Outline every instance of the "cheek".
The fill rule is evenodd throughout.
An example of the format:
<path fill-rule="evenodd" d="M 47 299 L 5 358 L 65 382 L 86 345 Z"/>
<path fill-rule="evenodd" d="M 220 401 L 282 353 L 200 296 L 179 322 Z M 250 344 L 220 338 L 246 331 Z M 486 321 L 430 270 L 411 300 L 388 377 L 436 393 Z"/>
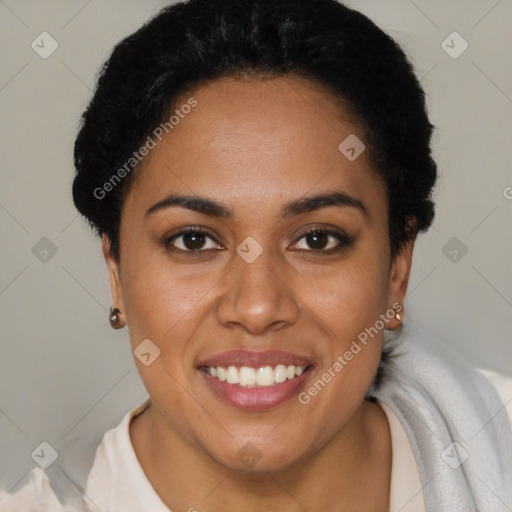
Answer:
<path fill-rule="evenodd" d="M 183 393 L 183 383 L 188 382 L 195 371 L 189 348 L 189 341 L 200 324 L 201 316 L 205 314 L 206 302 L 204 297 L 210 287 L 205 281 L 187 279 L 175 266 L 171 267 L 164 261 L 158 261 L 153 254 L 144 259 L 134 256 L 127 258 L 127 262 L 123 285 L 123 299 L 127 317 L 132 351 L 136 349 L 142 341 L 148 339 L 152 341 L 160 351 L 159 355 L 148 367 L 134 358 L 141 378 L 147 391 L 161 410 L 173 410 L 188 411 L 192 414 L 199 414 L 196 403 L 190 400 L 189 393 Z"/>
<path fill-rule="evenodd" d="M 325 272 L 317 273 L 306 280 L 301 276 L 296 285 L 306 304 L 323 322 L 332 336 L 342 341 L 355 336 L 367 327 L 371 326 L 387 308 L 388 280 L 387 268 L 379 258 L 359 252 L 338 265 L 334 265 Z"/>
<path fill-rule="evenodd" d="M 135 330 L 141 334 L 151 334 L 159 337 L 163 336 L 183 317 L 187 314 L 200 299 L 202 290 L 197 281 L 193 283 L 187 282 L 180 267 L 168 265 L 164 258 L 156 258 L 154 254 L 148 254 L 146 258 L 139 256 L 130 255 L 127 259 L 126 271 L 123 281 L 123 299 L 131 332 Z"/>
<path fill-rule="evenodd" d="M 337 402 L 339 396 L 344 396 L 344 403 L 331 418 L 334 423 L 345 420 L 347 415 L 356 408 L 369 387 L 377 369 L 381 356 L 384 331 L 380 315 L 386 312 L 388 279 L 387 260 L 377 257 L 378 251 L 366 248 L 356 251 L 342 263 L 333 267 L 326 275 L 316 275 L 314 279 L 302 279 L 300 296 L 307 297 L 307 305 L 324 328 L 327 338 L 323 346 L 324 357 L 322 367 L 314 379 L 328 379 L 329 383 L 321 393 L 323 397 L 318 402 L 318 406 L 322 408 Z"/>
<path fill-rule="evenodd" d="M 386 267 L 380 264 L 376 258 L 361 259 L 342 266 L 330 276 L 317 280 L 314 287 L 304 281 L 302 290 L 315 317 L 326 327 L 324 330 L 328 336 L 322 346 L 324 355 L 321 367 L 316 369 L 311 384 L 300 397 L 305 410 L 310 412 L 310 419 L 323 434 L 315 441 L 320 444 L 347 422 L 358 408 L 373 380 L 381 358 L 384 330 L 381 326 L 380 315 L 386 312 L 387 282 Z"/>
<path fill-rule="evenodd" d="M 201 326 L 212 306 L 210 292 L 214 291 L 219 276 L 214 272 L 205 273 L 191 272 L 192 265 L 172 265 L 164 258 L 153 253 L 144 258 L 132 257 L 128 263 L 123 284 L 123 297 L 129 328 L 132 350 L 144 339 L 149 339 L 160 349 L 159 364 L 174 376 L 184 378 L 194 371 L 193 360 L 193 348 L 190 340 Z M 147 373 L 146 367 L 139 365 L 139 370 L 144 379 L 144 373 L 153 378 L 154 372 Z"/>

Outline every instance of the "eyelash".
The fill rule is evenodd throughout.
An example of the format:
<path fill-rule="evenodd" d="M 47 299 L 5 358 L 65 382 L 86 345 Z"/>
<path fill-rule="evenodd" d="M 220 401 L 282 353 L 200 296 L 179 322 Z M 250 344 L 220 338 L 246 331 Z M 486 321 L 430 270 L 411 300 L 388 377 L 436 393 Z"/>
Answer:
<path fill-rule="evenodd" d="M 338 240 L 339 244 L 335 247 L 327 250 L 323 249 L 298 249 L 301 251 L 310 252 L 318 254 L 327 255 L 338 253 L 345 248 L 349 247 L 353 244 L 354 240 L 347 235 L 327 228 L 319 227 L 310 227 L 306 232 L 302 233 L 297 241 L 294 245 L 311 233 L 325 234 L 329 235 Z M 172 244 L 177 238 L 192 233 L 205 235 L 213 241 L 220 245 L 212 234 L 207 230 L 203 228 L 193 227 L 189 227 L 182 230 L 165 239 L 161 244 L 168 250 L 174 252 L 188 253 L 192 255 L 200 255 L 209 249 L 186 250 L 173 247 Z"/>

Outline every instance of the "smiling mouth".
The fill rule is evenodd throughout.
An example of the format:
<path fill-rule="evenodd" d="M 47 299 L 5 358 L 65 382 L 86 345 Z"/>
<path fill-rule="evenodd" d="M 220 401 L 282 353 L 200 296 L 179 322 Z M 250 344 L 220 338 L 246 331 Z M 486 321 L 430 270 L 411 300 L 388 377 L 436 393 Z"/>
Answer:
<path fill-rule="evenodd" d="M 298 377 L 311 367 L 311 365 L 306 366 L 278 364 L 273 366 L 268 365 L 260 367 L 238 366 L 233 365 L 225 366 L 201 366 L 200 370 L 212 377 L 218 380 L 235 386 L 247 388 L 259 388 L 270 387 Z"/>

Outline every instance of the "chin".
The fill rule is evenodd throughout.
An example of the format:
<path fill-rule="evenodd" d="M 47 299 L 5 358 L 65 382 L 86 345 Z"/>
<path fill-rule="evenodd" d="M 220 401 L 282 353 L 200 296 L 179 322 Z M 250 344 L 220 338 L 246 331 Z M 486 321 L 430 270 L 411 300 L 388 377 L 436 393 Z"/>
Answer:
<path fill-rule="evenodd" d="M 205 448 L 212 459 L 219 464 L 231 471 L 251 474 L 255 474 L 266 472 L 279 472 L 287 469 L 303 460 L 306 455 L 303 449 L 299 450 L 299 444 L 292 446 L 289 444 L 283 447 L 283 443 L 268 439 L 261 440 L 256 439 L 252 440 L 241 440 L 233 441 L 232 446 L 240 446 L 240 448 L 226 450 L 226 445 L 220 446 L 213 450 Z"/>

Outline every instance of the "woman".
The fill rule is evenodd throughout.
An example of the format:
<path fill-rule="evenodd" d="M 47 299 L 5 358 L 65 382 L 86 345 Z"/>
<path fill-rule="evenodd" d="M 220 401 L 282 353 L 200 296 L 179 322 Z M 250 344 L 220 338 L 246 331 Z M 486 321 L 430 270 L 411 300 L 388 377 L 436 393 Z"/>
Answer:
<path fill-rule="evenodd" d="M 428 119 L 423 92 L 410 64 L 397 44 L 363 15 L 332 0 L 192 0 L 169 7 L 117 46 L 102 71 L 76 141 L 73 195 L 76 206 L 101 236 L 113 300 L 110 322 L 116 330 L 127 325 L 137 367 L 150 398 L 125 416 L 119 426 L 106 433 L 81 484 L 83 506 L 90 510 L 115 511 L 223 510 L 494 511 L 512 509 L 512 431 L 504 404 L 512 394 L 512 380 L 489 374 L 495 384 L 418 327 L 404 321 L 404 304 L 416 236 L 430 227 L 435 212 L 431 196 L 437 173 L 429 145 L 433 127 Z M 35 469 L 30 486 L 0 502 L 3 511 L 37 504 L 44 509 L 79 505 L 53 493 L 47 473 Z"/>

